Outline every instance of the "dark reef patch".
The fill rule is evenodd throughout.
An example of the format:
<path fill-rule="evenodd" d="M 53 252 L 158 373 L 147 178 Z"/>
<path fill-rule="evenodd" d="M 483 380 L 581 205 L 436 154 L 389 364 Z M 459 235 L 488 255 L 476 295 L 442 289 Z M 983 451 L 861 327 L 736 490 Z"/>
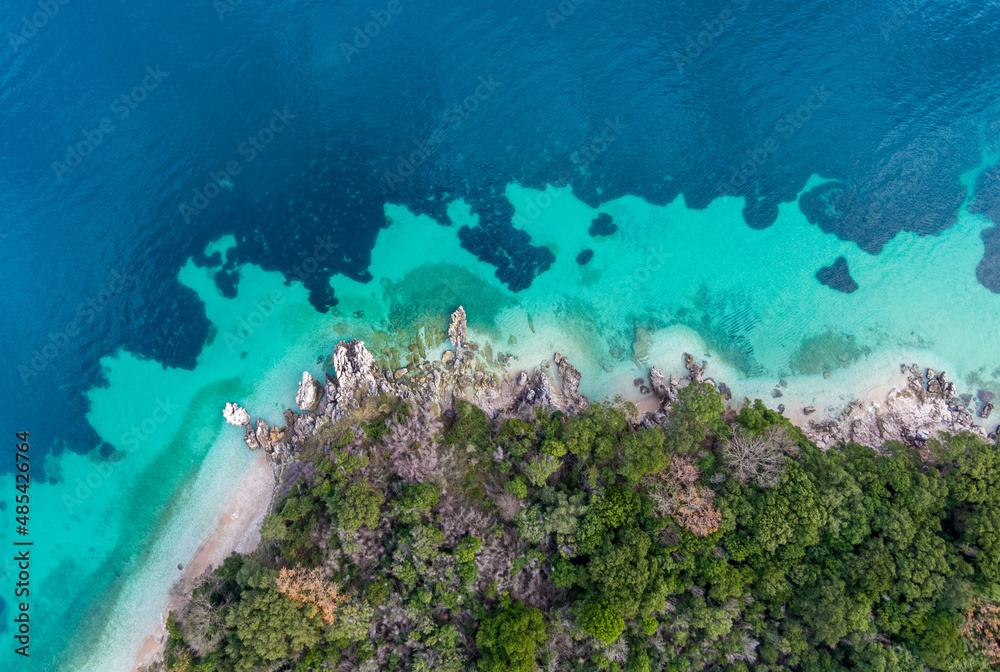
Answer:
<path fill-rule="evenodd" d="M 858 283 L 851 277 L 846 259 L 841 255 L 832 265 L 822 268 L 816 273 L 816 277 L 823 285 L 847 294 L 855 292 L 859 287 Z"/>
<path fill-rule="evenodd" d="M 589 235 L 593 237 L 604 236 L 609 236 L 615 233 L 618 229 L 617 225 L 613 223 L 612 216 L 606 213 L 601 213 L 598 217 L 593 220 L 588 230 Z"/>
<path fill-rule="evenodd" d="M 579 265 L 585 265 L 592 259 L 594 255 L 594 251 L 591 249 L 586 249 L 577 254 L 576 260 Z"/>
<path fill-rule="evenodd" d="M 983 214 L 998 226 L 983 230 L 981 234 L 985 244 L 984 255 L 977 268 L 977 278 L 980 283 L 994 293 L 1000 293 L 1000 163 L 981 173 L 975 186 L 975 197 L 970 207 L 970 211 Z"/>
<path fill-rule="evenodd" d="M 480 260 L 498 267 L 494 275 L 516 293 L 529 287 L 535 277 L 549 268 L 555 259 L 554 255 L 548 248 L 533 246 L 527 233 L 509 226 L 503 227 L 487 227 L 482 225 L 474 228 L 462 227 L 457 233 L 463 247 L 475 254 Z"/>

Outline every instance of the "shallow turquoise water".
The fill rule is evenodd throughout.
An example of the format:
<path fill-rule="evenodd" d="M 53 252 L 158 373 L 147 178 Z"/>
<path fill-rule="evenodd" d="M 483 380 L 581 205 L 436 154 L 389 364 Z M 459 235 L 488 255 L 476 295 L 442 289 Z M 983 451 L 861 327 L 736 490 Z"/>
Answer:
<path fill-rule="evenodd" d="M 246 472 L 252 459 L 237 430 L 222 423 L 221 406 L 234 399 L 274 424 L 293 400 L 303 368 L 318 376 L 336 341 L 357 336 L 376 350 L 400 346 L 383 361 L 398 367 L 413 329 L 400 331 L 390 325 L 404 315 L 410 324 L 436 331 L 459 303 L 465 306 L 475 338 L 518 357 L 515 366 L 531 368 L 561 350 L 584 374 L 582 390 L 592 396 L 632 392 L 631 379 L 644 376 L 651 364 L 679 372 L 682 350 L 711 359 L 711 374 L 729 383 L 739 394 L 762 395 L 782 377 L 790 381 L 785 399 L 820 405 L 838 403 L 891 376 L 899 361 L 914 360 L 949 370 L 965 389 L 1000 389 L 1000 371 L 985 365 L 1000 348 L 1000 299 L 975 282 L 974 267 L 982 252 L 980 216 L 962 212 L 957 225 L 937 238 L 900 234 L 875 259 L 808 223 L 793 203 L 783 207 L 774 226 L 759 232 L 743 225 L 740 199 L 719 199 L 704 210 L 690 210 L 680 198 L 665 206 L 652 206 L 631 195 L 592 208 L 575 199 L 570 189 L 539 191 L 511 184 L 506 188 L 520 227 L 555 254 L 555 264 L 526 291 L 513 294 L 495 276 L 494 269 L 460 247 L 455 228 L 391 203 L 384 208 L 392 224 L 381 232 L 373 252 L 369 284 L 337 276 L 332 283 L 341 304 L 330 315 L 314 311 L 301 284 L 248 264 L 240 267 L 237 298 L 224 299 L 212 279 L 216 268 L 186 264 L 178 278 L 201 298 L 216 332 L 193 371 L 166 367 L 123 351 L 102 361 L 108 386 L 91 389 L 89 421 L 104 440 L 129 447 L 128 460 L 106 463 L 68 452 L 46 464 L 48 473 L 68 475 L 63 483 L 35 486 L 37 520 L 47 528 L 48 553 L 33 569 L 40 591 L 36 645 L 57 650 L 69 627 L 74 634 L 63 662 L 70 669 L 125 669 L 139 644 L 159 621 L 164 600 L 178 572 L 210 530 L 233 487 Z M 845 255 L 860 289 L 852 294 L 837 293 L 814 280 L 815 267 Z M 586 230 L 599 211 L 611 214 L 620 229 L 610 237 L 592 238 Z M 478 225 L 464 202 L 453 201 L 448 210 L 452 224 Z M 575 257 L 583 249 L 594 249 L 593 260 L 581 267 Z M 232 238 L 215 241 L 207 252 L 229 249 Z"/>

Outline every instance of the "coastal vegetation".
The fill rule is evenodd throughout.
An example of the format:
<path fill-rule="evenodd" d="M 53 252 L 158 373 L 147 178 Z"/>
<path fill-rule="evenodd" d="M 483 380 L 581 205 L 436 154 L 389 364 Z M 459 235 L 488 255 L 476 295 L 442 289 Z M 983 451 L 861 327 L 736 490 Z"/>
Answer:
<path fill-rule="evenodd" d="M 202 581 L 187 604 L 170 615 L 165 667 L 174 672 L 359 670 L 469 672 L 763 670 L 972 671 L 1000 663 L 1000 454 L 997 446 L 969 433 L 927 440 L 920 448 L 891 441 L 877 450 L 850 443 L 821 451 L 798 429 L 759 401 L 730 410 L 712 384 L 695 382 L 682 388 L 662 422 L 643 422 L 630 403 L 596 403 L 568 413 L 542 407 L 515 416 L 494 418 L 462 399 L 443 415 L 403 399 L 380 399 L 377 408 L 320 428 L 284 469 L 281 491 L 260 532 L 264 542 L 251 555 L 234 555 Z"/>

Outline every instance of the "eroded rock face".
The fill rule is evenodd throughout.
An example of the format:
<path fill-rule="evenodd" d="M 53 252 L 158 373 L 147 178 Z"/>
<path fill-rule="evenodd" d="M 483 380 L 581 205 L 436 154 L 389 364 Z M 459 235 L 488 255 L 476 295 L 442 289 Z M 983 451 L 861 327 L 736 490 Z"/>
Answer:
<path fill-rule="evenodd" d="M 684 364 L 689 373 L 689 379 L 693 382 L 701 382 L 703 378 L 705 370 L 707 366 L 707 362 L 703 361 L 699 366 L 692 355 L 688 353 L 684 353 L 683 356 Z"/>
<path fill-rule="evenodd" d="M 303 411 L 310 412 L 315 411 L 324 393 L 324 388 L 308 371 L 303 372 L 296 399 L 296 403 Z"/>
<path fill-rule="evenodd" d="M 336 376 L 332 385 L 328 383 L 328 393 L 333 402 L 332 407 L 327 410 L 334 413 L 357 407 L 366 397 L 394 392 L 394 387 L 390 384 L 385 375 L 377 366 L 372 354 L 361 341 L 355 340 L 348 342 L 342 341 L 336 346 L 333 356 L 333 365 Z"/>
<path fill-rule="evenodd" d="M 658 367 L 654 366 L 650 368 L 649 378 L 651 390 L 658 398 L 662 402 L 668 397 L 668 388 L 664 381 L 664 376 L 661 370 Z"/>
<path fill-rule="evenodd" d="M 246 426 L 250 424 L 250 417 L 247 411 L 243 408 L 234 403 L 230 402 L 225 405 L 223 415 L 227 423 L 236 426 Z"/>

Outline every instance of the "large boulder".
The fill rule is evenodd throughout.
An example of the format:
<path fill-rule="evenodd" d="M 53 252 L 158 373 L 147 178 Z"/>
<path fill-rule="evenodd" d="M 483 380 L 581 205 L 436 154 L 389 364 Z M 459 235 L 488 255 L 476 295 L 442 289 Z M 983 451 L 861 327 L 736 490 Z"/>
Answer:
<path fill-rule="evenodd" d="M 235 426 L 246 426 L 250 424 L 250 417 L 247 411 L 243 408 L 234 403 L 230 402 L 225 405 L 223 413 L 226 422 Z"/>
<path fill-rule="evenodd" d="M 323 387 L 309 372 L 305 371 L 302 375 L 302 379 L 299 385 L 296 401 L 297 405 L 305 412 L 312 412 L 316 410 L 324 391 Z"/>
<path fill-rule="evenodd" d="M 571 411 L 579 410 L 588 405 L 588 399 L 579 393 L 579 387 L 581 379 L 581 375 L 578 370 L 569 363 L 568 359 L 557 352 L 554 357 L 560 382 L 560 405 L 564 410 Z"/>

